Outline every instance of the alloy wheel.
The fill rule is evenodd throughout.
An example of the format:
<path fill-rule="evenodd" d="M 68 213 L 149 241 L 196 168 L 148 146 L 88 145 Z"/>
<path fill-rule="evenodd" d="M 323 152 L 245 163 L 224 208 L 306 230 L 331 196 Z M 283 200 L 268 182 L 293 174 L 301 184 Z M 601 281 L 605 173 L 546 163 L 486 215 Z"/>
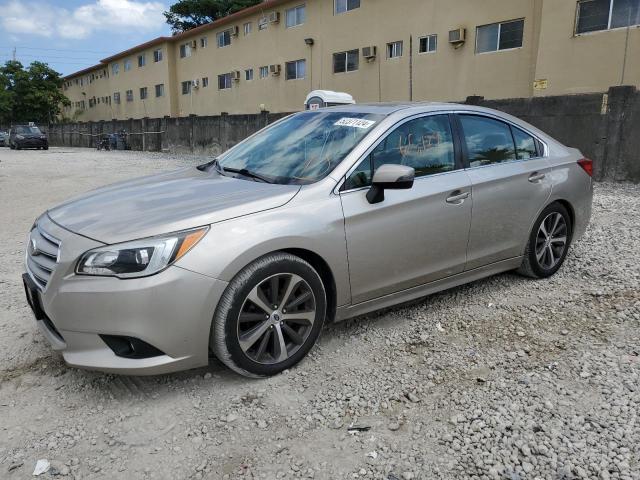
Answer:
<path fill-rule="evenodd" d="M 267 278 L 253 288 L 246 298 L 240 311 L 237 331 L 239 344 L 245 355 L 255 362 L 263 364 L 274 364 L 283 362 L 296 353 L 306 341 L 312 329 L 316 315 L 316 300 L 310 285 L 300 276 L 290 273 L 280 273 Z"/>
<path fill-rule="evenodd" d="M 562 214 L 557 212 L 552 212 L 541 222 L 536 239 L 536 258 L 539 266 L 547 270 L 552 270 L 561 260 L 566 250 L 568 238 L 568 232 L 566 220 Z"/>

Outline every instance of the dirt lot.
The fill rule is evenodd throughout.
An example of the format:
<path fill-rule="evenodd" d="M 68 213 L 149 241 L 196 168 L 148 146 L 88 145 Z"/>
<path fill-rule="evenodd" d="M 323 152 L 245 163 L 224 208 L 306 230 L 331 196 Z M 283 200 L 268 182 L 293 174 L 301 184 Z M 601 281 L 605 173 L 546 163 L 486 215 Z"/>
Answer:
<path fill-rule="evenodd" d="M 20 276 L 27 231 L 38 214 L 69 196 L 118 180 L 195 163 L 202 159 L 169 155 L 53 148 L 46 152 L 0 151 L 0 479 L 31 478 L 37 459 L 49 459 L 50 469 L 40 477 L 59 475 L 78 478 L 232 478 L 403 479 L 462 478 L 551 479 L 592 478 L 640 479 L 640 185 L 597 185 L 592 223 L 584 239 L 574 245 L 563 269 L 549 281 L 533 281 L 508 273 L 433 296 L 416 303 L 326 328 L 319 345 L 300 366 L 274 378 L 259 381 L 238 377 L 214 361 L 209 368 L 152 378 L 121 377 L 71 369 L 48 347 L 24 301 Z M 348 432 L 352 425 L 370 427 L 368 431 Z"/>

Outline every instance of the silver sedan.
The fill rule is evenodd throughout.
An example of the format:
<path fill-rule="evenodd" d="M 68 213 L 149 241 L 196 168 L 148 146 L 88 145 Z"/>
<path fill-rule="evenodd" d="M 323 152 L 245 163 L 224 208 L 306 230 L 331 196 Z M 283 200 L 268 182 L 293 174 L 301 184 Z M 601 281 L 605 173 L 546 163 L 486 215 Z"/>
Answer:
<path fill-rule="evenodd" d="M 71 366 L 128 374 L 155 374 L 207 365 L 212 354 L 235 371 L 248 376 L 271 376 L 298 363 L 314 345 L 325 322 L 339 321 L 512 269 L 534 278 L 550 277 L 561 267 L 571 244 L 583 234 L 590 218 L 592 197 L 592 162 L 527 123 L 506 114 L 482 108 L 451 104 L 370 104 L 296 113 L 262 130 L 208 164 L 107 186 L 51 209 L 37 219 L 30 234 L 26 257 L 25 292 L 43 333 Z"/>

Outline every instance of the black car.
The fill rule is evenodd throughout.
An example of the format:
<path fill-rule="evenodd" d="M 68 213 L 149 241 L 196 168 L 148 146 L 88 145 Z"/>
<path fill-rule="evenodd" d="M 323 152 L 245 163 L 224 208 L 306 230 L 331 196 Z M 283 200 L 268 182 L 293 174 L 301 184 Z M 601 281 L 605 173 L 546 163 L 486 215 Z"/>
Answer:
<path fill-rule="evenodd" d="M 25 148 L 48 149 L 48 141 L 47 137 L 37 126 L 27 125 L 18 125 L 12 127 L 9 134 L 9 144 L 10 148 L 19 150 Z"/>

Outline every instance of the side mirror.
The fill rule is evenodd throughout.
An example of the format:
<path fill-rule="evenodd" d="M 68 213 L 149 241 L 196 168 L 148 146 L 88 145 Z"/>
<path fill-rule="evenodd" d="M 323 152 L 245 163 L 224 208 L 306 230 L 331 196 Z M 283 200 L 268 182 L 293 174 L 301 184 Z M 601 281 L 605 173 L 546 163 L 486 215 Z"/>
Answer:
<path fill-rule="evenodd" d="M 374 174 L 371 187 L 366 196 L 367 200 L 371 204 L 379 203 L 384 201 L 384 189 L 410 189 L 413 185 L 415 176 L 415 172 L 414 168 L 402 165 L 392 164 L 384 164 L 377 169 Z"/>

